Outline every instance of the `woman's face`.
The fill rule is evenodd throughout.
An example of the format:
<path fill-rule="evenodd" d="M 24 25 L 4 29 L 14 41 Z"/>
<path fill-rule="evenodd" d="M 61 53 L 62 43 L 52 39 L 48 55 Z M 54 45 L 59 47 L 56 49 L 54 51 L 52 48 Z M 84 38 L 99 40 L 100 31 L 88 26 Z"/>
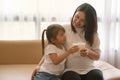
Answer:
<path fill-rule="evenodd" d="M 85 24 L 85 13 L 81 11 L 78 11 L 78 13 L 77 11 L 73 17 L 72 23 L 75 28 L 79 28 L 84 26 Z"/>

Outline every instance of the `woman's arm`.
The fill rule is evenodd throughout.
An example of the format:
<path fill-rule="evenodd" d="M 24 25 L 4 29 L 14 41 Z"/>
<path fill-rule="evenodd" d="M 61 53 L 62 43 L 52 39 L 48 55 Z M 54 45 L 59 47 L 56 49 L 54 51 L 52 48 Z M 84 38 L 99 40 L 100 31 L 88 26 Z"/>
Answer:
<path fill-rule="evenodd" d="M 84 49 L 82 49 L 80 53 L 80 55 L 84 57 L 88 56 L 90 59 L 95 60 L 99 60 L 100 56 L 100 53 L 98 53 L 90 49 L 86 48 Z"/>
<path fill-rule="evenodd" d="M 97 32 L 94 36 L 94 41 L 91 47 L 91 50 L 90 48 L 86 48 L 83 50 L 83 54 L 81 51 L 81 55 L 86 56 L 88 56 L 90 59 L 95 60 L 99 60 L 100 56 L 100 50 L 99 45 L 100 47 L 100 42 Z"/>
<path fill-rule="evenodd" d="M 99 45 L 100 47 L 100 40 L 97 33 L 94 35 L 94 41 L 92 47 L 91 45 L 91 49 L 88 49 L 88 57 L 94 60 L 99 60 L 100 56 L 100 52 L 101 52 Z"/>
<path fill-rule="evenodd" d="M 88 56 L 90 59 L 95 60 L 99 60 L 100 56 L 100 53 L 98 53 L 90 49 L 86 48 L 84 50 L 83 48 L 80 52 L 80 55 L 84 57 Z"/>
<path fill-rule="evenodd" d="M 87 55 L 87 56 L 93 60 L 99 60 L 100 56 L 100 53 L 98 53 L 94 51 L 89 49 Z"/>

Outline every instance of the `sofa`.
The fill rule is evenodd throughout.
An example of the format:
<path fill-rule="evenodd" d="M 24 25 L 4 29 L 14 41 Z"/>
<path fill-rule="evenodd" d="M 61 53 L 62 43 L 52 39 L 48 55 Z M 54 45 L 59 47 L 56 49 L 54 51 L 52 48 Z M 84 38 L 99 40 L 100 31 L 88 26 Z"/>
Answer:
<path fill-rule="evenodd" d="M 36 66 L 39 62 L 42 56 L 41 41 L 39 40 L 19 40 L 15 41 L 0 41 L 0 80 L 30 80 L 31 78 L 32 71 L 33 71 Z M 108 63 L 104 61 L 98 60 L 100 61 L 95 61 L 94 65 L 102 70 L 103 74 L 105 80 L 120 80 L 120 70 L 116 68 Z"/>

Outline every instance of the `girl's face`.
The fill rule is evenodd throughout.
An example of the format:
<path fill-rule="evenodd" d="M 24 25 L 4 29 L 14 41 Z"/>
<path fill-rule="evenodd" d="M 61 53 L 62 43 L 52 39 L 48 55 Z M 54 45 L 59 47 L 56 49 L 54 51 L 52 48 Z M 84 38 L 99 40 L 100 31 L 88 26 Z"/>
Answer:
<path fill-rule="evenodd" d="M 85 13 L 81 11 L 78 11 L 78 13 L 77 11 L 73 17 L 72 23 L 75 28 L 79 28 L 85 26 Z"/>
<path fill-rule="evenodd" d="M 64 33 L 61 29 L 60 32 L 59 30 L 56 38 L 54 41 L 55 44 L 65 44 L 66 43 L 66 39 L 65 32 Z"/>

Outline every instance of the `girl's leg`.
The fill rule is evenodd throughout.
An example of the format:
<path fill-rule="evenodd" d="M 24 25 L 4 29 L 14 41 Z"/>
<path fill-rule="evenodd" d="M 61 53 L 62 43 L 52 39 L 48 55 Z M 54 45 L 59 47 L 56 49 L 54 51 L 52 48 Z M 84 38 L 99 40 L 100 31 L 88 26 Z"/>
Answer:
<path fill-rule="evenodd" d="M 86 74 L 86 78 L 87 76 L 86 80 L 104 80 L 103 77 L 103 75 L 101 71 L 97 69 L 93 69 L 95 70 L 92 70 Z"/>
<path fill-rule="evenodd" d="M 77 73 L 73 71 L 68 71 L 63 74 L 61 79 L 64 80 L 81 80 L 81 79 L 78 73 Z"/>
<path fill-rule="evenodd" d="M 61 78 L 60 77 L 55 75 L 51 75 L 50 80 L 61 80 Z"/>
<path fill-rule="evenodd" d="M 35 75 L 34 80 L 61 80 L 58 76 L 54 75 L 44 72 L 40 72 L 39 74 Z"/>

